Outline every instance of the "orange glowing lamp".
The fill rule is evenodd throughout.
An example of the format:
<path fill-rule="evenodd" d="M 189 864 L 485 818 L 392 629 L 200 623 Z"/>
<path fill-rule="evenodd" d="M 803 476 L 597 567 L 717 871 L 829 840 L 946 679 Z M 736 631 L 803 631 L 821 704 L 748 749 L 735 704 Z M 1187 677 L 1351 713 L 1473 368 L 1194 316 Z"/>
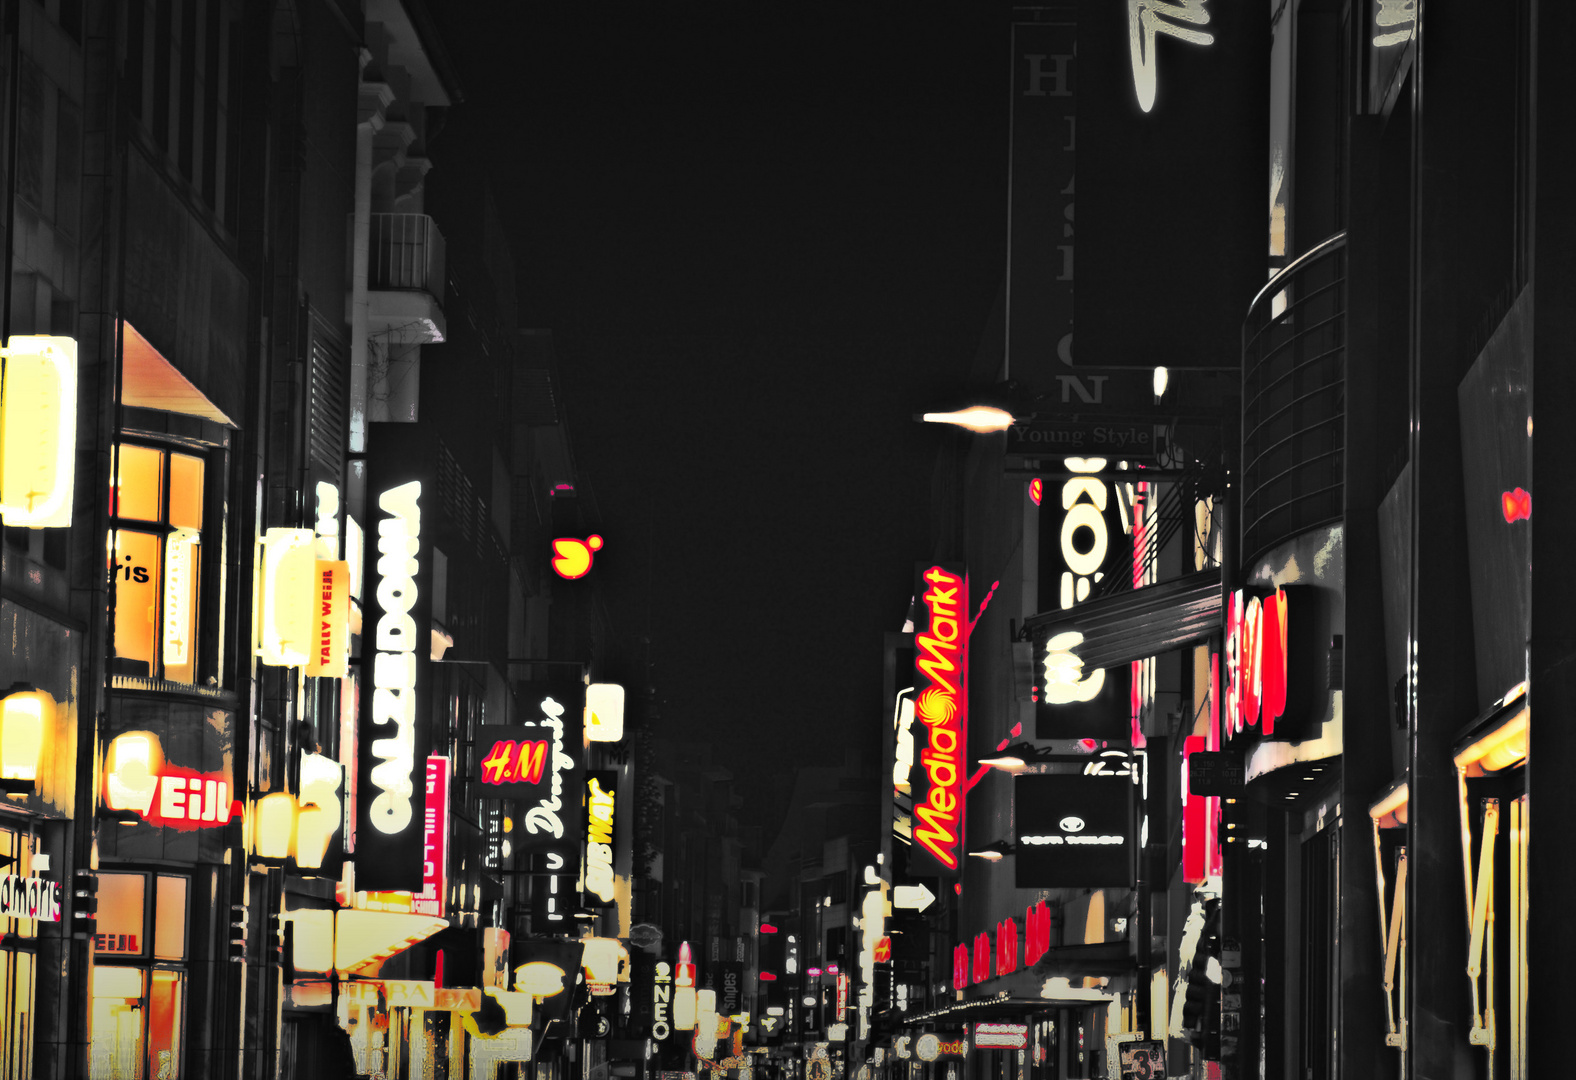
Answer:
<path fill-rule="evenodd" d="M 36 783 L 45 730 L 52 724 L 56 707 L 54 699 L 47 693 L 23 684 L 16 684 L 0 704 L 0 792 L 30 792 Z"/>

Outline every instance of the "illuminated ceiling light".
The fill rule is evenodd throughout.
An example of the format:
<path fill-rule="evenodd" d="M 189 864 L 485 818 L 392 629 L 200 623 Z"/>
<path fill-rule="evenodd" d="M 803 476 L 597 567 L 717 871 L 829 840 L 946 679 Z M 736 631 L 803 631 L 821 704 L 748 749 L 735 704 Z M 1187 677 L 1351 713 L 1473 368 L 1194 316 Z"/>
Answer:
<path fill-rule="evenodd" d="M 0 412 L 0 513 L 6 526 L 35 528 L 70 527 L 75 459 L 77 360 L 76 342 L 69 337 L 13 336 L 3 352 L 5 363 Z"/>
<path fill-rule="evenodd" d="M 1167 390 L 1169 379 L 1169 373 L 1167 368 L 1163 366 L 1156 366 L 1153 373 L 1153 393 L 1156 398 L 1162 397 Z"/>
<path fill-rule="evenodd" d="M 1471 777 L 1501 770 L 1520 763 L 1527 757 L 1529 741 L 1530 710 L 1522 707 L 1515 715 L 1466 747 L 1454 757 L 1455 764 Z"/>
<path fill-rule="evenodd" d="M 14 685 L 0 704 L 0 791 L 23 793 L 32 791 L 36 783 L 45 730 L 52 726 L 57 705 L 50 695 L 27 684 L 19 683 Z"/>
<path fill-rule="evenodd" d="M 983 405 L 975 405 L 963 409 L 946 412 L 928 412 L 921 415 L 923 422 L 951 424 L 977 433 L 986 434 L 1004 431 L 1016 421 L 1012 414 L 998 407 Z"/>

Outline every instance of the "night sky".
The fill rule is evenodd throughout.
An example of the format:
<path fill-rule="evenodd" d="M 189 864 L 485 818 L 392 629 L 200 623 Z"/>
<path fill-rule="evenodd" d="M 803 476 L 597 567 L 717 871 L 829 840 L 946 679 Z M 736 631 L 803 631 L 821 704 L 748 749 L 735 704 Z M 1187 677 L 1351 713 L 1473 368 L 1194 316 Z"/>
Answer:
<path fill-rule="evenodd" d="M 595 491 L 607 544 L 596 562 L 618 632 L 650 635 L 663 736 L 714 740 L 734 767 L 836 762 L 854 730 L 873 748 L 881 720 L 881 633 L 901 628 L 916 560 L 929 555 L 929 488 L 940 432 L 912 421 L 913 412 L 964 379 L 1000 283 L 1005 258 L 1008 10 L 997 5 L 590 3 L 512 4 L 483 20 L 476 5 L 433 5 L 467 94 L 442 136 L 482 144 L 520 270 L 522 324 L 554 330 L 576 460 Z"/>

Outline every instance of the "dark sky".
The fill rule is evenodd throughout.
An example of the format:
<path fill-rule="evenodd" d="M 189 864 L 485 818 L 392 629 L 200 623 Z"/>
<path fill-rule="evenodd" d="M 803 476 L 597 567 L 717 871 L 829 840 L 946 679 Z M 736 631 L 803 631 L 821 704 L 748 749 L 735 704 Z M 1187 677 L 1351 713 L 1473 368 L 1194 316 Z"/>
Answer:
<path fill-rule="evenodd" d="M 467 96 L 443 136 L 483 140 L 520 271 L 522 323 L 554 330 L 577 461 L 595 489 L 607 545 L 596 562 L 619 631 L 650 634 L 664 735 L 715 740 L 737 766 L 837 760 L 851 731 L 873 740 L 880 722 L 881 634 L 902 624 L 915 560 L 929 554 L 928 496 L 939 433 L 911 421 L 917 407 L 958 385 L 974 354 L 1004 268 L 1008 10 L 995 5 L 592 3 L 561 1 L 506 5 L 434 4 Z"/>

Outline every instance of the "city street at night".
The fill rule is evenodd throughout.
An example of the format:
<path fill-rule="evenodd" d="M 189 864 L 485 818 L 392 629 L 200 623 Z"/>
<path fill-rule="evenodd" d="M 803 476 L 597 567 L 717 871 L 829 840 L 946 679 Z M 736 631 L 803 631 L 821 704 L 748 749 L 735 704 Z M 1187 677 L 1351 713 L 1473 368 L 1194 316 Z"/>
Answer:
<path fill-rule="evenodd" d="M 4 286 L 0 307 L 0 1080 L 1554 1080 L 1567 1060 L 1576 863 L 1551 845 L 1576 812 L 1576 573 L 1562 553 L 1576 526 L 1576 128 L 1576 5 L 1548 0 L 999 0 L 914 6 L 866 0 L 752 4 L 465 0 L 0 0 Z"/>

